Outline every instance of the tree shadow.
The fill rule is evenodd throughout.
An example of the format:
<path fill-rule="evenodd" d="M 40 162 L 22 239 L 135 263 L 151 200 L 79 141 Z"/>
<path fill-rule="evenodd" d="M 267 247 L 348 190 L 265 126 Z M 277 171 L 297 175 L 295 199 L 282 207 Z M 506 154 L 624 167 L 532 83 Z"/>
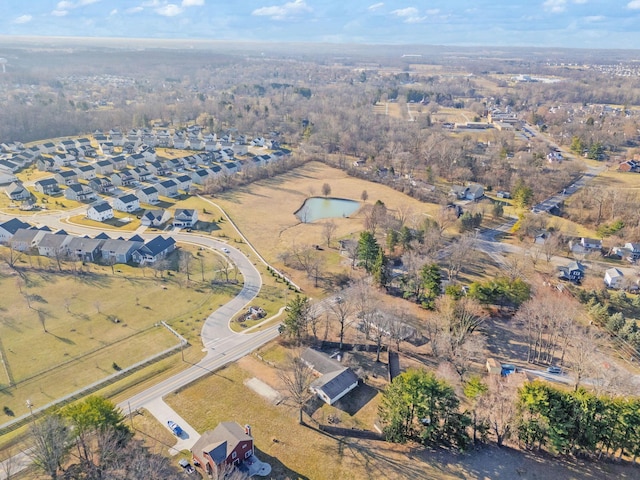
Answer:
<path fill-rule="evenodd" d="M 339 401 L 334 404 L 334 407 L 352 416 L 355 415 L 365 406 L 378 395 L 379 391 L 378 389 L 370 385 L 363 383 L 359 383 L 358 387 L 357 387 L 339 400 Z"/>
<path fill-rule="evenodd" d="M 284 478 L 303 480 L 309 480 L 309 477 L 303 475 L 291 469 L 282 463 L 279 459 L 274 456 L 272 456 L 254 446 L 255 456 L 261 461 L 267 463 L 271 466 L 272 470 L 269 478 L 273 478 L 286 479 Z M 256 475 L 257 476 L 252 477 L 256 479 L 263 478 Z M 275 438 L 274 442 L 278 440 Z"/>
<path fill-rule="evenodd" d="M 46 333 L 52 336 L 57 340 L 68 345 L 76 345 L 76 342 L 70 339 L 65 337 L 61 337 L 55 334 L 48 331 Z"/>

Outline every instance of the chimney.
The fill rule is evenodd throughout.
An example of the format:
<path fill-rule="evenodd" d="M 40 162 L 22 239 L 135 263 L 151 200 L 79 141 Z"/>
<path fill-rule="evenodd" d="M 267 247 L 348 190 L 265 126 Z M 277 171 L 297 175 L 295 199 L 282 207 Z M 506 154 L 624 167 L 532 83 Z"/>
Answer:
<path fill-rule="evenodd" d="M 247 424 L 246 426 L 245 424 L 245 433 L 249 436 L 251 437 L 251 426 Z"/>

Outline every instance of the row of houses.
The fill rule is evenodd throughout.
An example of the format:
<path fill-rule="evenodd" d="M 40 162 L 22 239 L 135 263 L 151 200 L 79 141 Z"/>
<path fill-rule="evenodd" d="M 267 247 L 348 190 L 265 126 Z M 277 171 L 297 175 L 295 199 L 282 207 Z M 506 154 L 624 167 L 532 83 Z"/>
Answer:
<path fill-rule="evenodd" d="M 46 227 L 39 229 L 17 219 L 13 219 L 0 225 L 0 241 L 17 251 L 34 253 L 51 258 L 66 258 L 88 262 L 94 262 L 100 259 L 104 262 L 111 264 L 122 263 L 153 264 L 165 257 L 175 250 L 177 244 L 173 238 L 160 236 L 147 240 L 137 235 L 127 239 L 121 238 L 113 239 L 104 233 L 92 238 L 87 236 L 81 237 L 67 234 L 63 229 L 54 233 Z"/>
<path fill-rule="evenodd" d="M 114 218 L 116 211 L 131 213 L 140 209 L 139 199 L 134 194 L 127 194 L 115 199 L 112 205 L 105 201 L 98 202 L 88 207 L 86 215 L 88 219 L 101 222 Z M 164 209 L 151 209 L 145 211 L 140 218 L 142 226 L 158 227 L 167 223 L 171 218 L 171 213 Z M 197 210 L 191 209 L 176 209 L 173 219 L 172 225 L 177 228 L 193 228 L 198 221 L 198 214 Z"/>

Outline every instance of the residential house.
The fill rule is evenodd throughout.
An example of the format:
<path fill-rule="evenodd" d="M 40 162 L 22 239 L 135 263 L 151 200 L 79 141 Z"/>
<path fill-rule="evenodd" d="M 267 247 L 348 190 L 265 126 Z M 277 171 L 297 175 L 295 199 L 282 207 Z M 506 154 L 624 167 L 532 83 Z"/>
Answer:
<path fill-rule="evenodd" d="M 114 171 L 114 166 L 113 159 L 109 160 L 102 160 L 95 163 L 94 167 L 97 174 L 104 175 L 111 175 Z"/>
<path fill-rule="evenodd" d="M 110 179 L 113 185 L 117 187 L 130 186 L 135 184 L 136 180 L 132 173 L 132 170 L 126 169 L 120 172 L 116 172 L 110 175 Z"/>
<path fill-rule="evenodd" d="M 140 209 L 139 199 L 133 194 L 126 194 L 115 199 L 113 206 L 114 210 L 130 213 Z"/>
<path fill-rule="evenodd" d="M 112 207 L 109 203 L 105 202 L 100 202 L 90 206 L 87 211 L 87 218 L 96 221 L 102 222 L 106 220 L 114 217 L 114 212 Z"/>
<path fill-rule="evenodd" d="M 176 209 L 173 222 L 173 226 L 179 228 L 191 228 L 195 226 L 198 220 L 198 214 L 197 210 L 191 209 Z"/>
<path fill-rule="evenodd" d="M 606 271 L 604 277 L 604 282 L 607 287 L 614 289 L 619 289 L 623 287 L 624 277 L 623 273 L 619 269 L 615 268 L 611 268 Z"/>
<path fill-rule="evenodd" d="M 484 186 L 477 184 L 470 184 L 466 186 L 455 185 L 451 187 L 451 194 L 456 196 L 459 200 L 467 200 L 474 201 L 478 200 L 484 196 Z"/>
<path fill-rule="evenodd" d="M 192 179 L 189 175 L 185 174 L 181 175 L 180 175 L 173 179 L 178 185 L 178 189 L 183 191 L 187 193 L 190 191 L 192 183 Z"/>
<path fill-rule="evenodd" d="M 601 250 L 602 248 L 602 241 L 597 239 L 593 239 L 585 237 L 582 237 L 580 241 L 580 245 L 584 248 L 588 250 Z"/>
<path fill-rule="evenodd" d="M 36 168 L 40 171 L 45 171 L 49 172 L 58 171 L 59 169 L 54 163 L 52 158 L 39 156 L 36 161 Z"/>
<path fill-rule="evenodd" d="M 204 185 L 212 176 L 211 172 L 205 169 L 199 169 L 191 173 L 192 183 L 198 185 Z"/>
<path fill-rule="evenodd" d="M 96 195 L 94 191 L 89 187 L 82 184 L 77 183 L 68 186 L 65 190 L 64 195 L 66 199 L 84 202 L 85 201 L 91 201 L 96 199 Z"/>
<path fill-rule="evenodd" d="M 78 149 L 79 151 L 79 155 L 82 156 L 86 158 L 96 158 L 97 156 L 97 152 L 93 147 L 89 146 L 83 146 Z"/>
<path fill-rule="evenodd" d="M 184 160 L 180 158 L 173 158 L 175 159 L 170 159 L 166 161 L 166 166 L 168 170 L 175 172 L 180 172 L 184 170 Z"/>
<path fill-rule="evenodd" d="M 149 163 L 145 165 L 149 172 L 150 172 L 154 175 L 159 176 L 165 176 L 168 172 L 168 170 L 163 162 L 158 161 L 154 161 Z"/>
<path fill-rule="evenodd" d="M 55 195 L 60 192 L 60 188 L 58 182 L 56 178 L 50 177 L 52 178 L 47 178 L 39 180 L 34 183 L 34 189 L 39 192 L 43 194 L 50 195 Z"/>
<path fill-rule="evenodd" d="M 75 140 L 75 146 L 79 149 L 83 148 L 84 147 L 90 147 L 91 145 L 91 141 L 90 139 L 86 137 L 82 137 Z"/>
<path fill-rule="evenodd" d="M 176 149 L 186 149 L 189 147 L 188 140 L 184 134 L 185 133 L 179 132 L 175 132 L 173 138 L 173 147 Z"/>
<path fill-rule="evenodd" d="M 175 240 L 171 237 L 166 237 L 158 236 L 147 242 L 132 254 L 133 261 L 139 264 L 152 264 L 164 258 L 175 250 Z"/>
<path fill-rule="evenodd" d="M 56 167 L 60 168 L 65 167 L 69 167 L 77 165 L 76 158 L 75 156 L 65 153 L 61 153 L 63 154 L 58 154 L 52 157 L 53 162 Z"/>
<path fill-rule="evenodd" d="M 63 152 L 67 152 L 72 148 L 76 148 L 76 142 L 73 140 L 64 140 L 60 142 L 59 142 L 57 146 L 57 149 L 63 151 Z"/>
<path fill-rule="evenodd" d="M 140 167 L 145 166 L 146 162 L 146 158 L 143 154 L 137 153 L 127 157 L 127 165 L 131 167 Z"/>
<path fill-rule="evenodd" d="M 302 359 L 319 377 L 311 383 L 310 389 L 319 397 L 331 406 L 352 390 L 358 386 L 358 376 L 349 368 L 344 366 L 336 360 L 321 352 L 308 347 L 302 354 Z"/>
<path fill-rule="evenodd" d="M 559 278 L 570 281 L 574 282 L 579 283 L 583 280 L 584 276 L 584 267 L 581 263 L 576 261 L 572 261 L 566 266 L 559 267 Z"/>
<path fill-rule="evenodd" d="M 137 167 L 131 170 L 131 174 L 137 181 L 142 182 L 147 181 L 151 178 L 152 174 L 144 167 Z"/>
<path fill-rule="evenodd" d="M 162 225 L 168 221 L 171 217 L 170 213 L 166 210 L 162 209 L 155 210 L 146 210 L 141 218 L 141 225 L 151 227 L 158 227 Z"/>
<path fill-rule="evenodd" d="M 0 161 L 0 169 L 5 170 L 10 173 L 14 173 L 21 169 L 21 165 L 20 165 L 9 160 L 3 159 L 1 160 Z"/>
<path fill-rule="evenodd" d="M 245 461 L 250 460 L 254 453 L 254 442 L 249 426 L 242 427 L 234 422 L 222 422 L 213 430 L 204 432 L 191 449 L 193 461 L 201 466 L 210 478 L 228 465 L 234 465 L 238 466 Z"/>
<path fill-rule="evenodd" d="M 8 197 L 13 201 L 17 201 L 26 200 L 31 197 L 31 193 L 24 187 L 22 183 L 18 182 L 14 182 L 5 188 L 5 192 Z"/>
<path fill-rule="evenodd" d="M 0 170 L 0 185 L 10 185 L 10 184 L 15 182 L 19 182 L 18 178 L 14 175 L 10 173 Z"/>
<path fill-rule="evenodd" d="M 104 241 L 101 247 L 101 254 L 104 261 L 109 264 L 122 263 L 127 263 L 131 261 L 133 253 L 143 246 L 145 242 L 117 239 L 109 239 Z"/>
<path fill-rule="evenodd" d="M 89 181 L 88 185 L 97 193 L 108 193 L 114 190 L 115 188 L 110 178 L 104 177 L 97 177 Z"/>
<path fill-rule="evenodd" d="M 27 223 L 23 222 L 16 218 L 12 219 L 0 224 L 0 243 L 6 243 L 11 240 L 15 233 L 20 229 L 27 229 L 31 227 L 31 225 Z"/>
<path fill-rule="evenodd" d="M 127 159 L 128 158 L 123 155 L 118 155 L 108 159 L 113 165 L 114 170 L 122 170 L 126 168 L 127 166 Z"/>
<path fill-rule="evenodd" d="M 74 169 L 74 170 L 78 175 L 78 177 L 84 180 L 90 180 L 96 177 L 96 168 L 92 165 L 83 165 Z"/>
<path fill-rule="evenodd" d="M 116 129 L 111 129 L 108 133 L 110 139 L 114 146 L 123 146 L 125 141 L 125 138 L 123 134 L 120 130 Z"/>
<path fill-rule="evenodd" d="M 47 231 L 34 228 L 20 228 L 15 233 L 8 243 L 9 246 L 15 250 L 23 252 L 29 251 L 37 247 L 38 242 Z"/>
<path fill-rule="evenodd" d="M 76 172 L 72 170 L 64 170 L 55 174 L 54 177 L 59 184 L 65 185 L 69 185 L 74 183 L 78 183 L 78 176 Z"/>
<path fill-rule="evenodd" d="M 106 241 L 102 240 L 84 237 L 73 237 L 66 246 L 69 256 L 83 261 L 94 262 L 101 254 L 101 246 Z"/>
<path fill-rule="evenodd" d="M 114 150 L 114 146 L 113 142 L 109 141 L 104 141 L 106 142 L 99 142 L 99 151 L 100 151 L 102 155 L 112 155 Z"/>
<path fill-rule="evenodd" d="M 640 243 L 627 242 L 624 248 L 629 251 L 629 260 L 633 261 L 637 261 L 640 257 Z"/>
<path fill-rule="evenodd" d="M 62 232 L 56 233 L 45 233 L 39 241 L 37 247 L 39 255 L 55 258 L 63 257 L 67 255 L 68 251 L 67 247 L 69 243 L 74 237 Z"/>
<path fill-rule="evenodd" d="M 169 179 L 158 183 L 154 185 L 158 192 L 158 194 L 167 197 L 174 197 L 178 195 L 178 185 L 173 179 Z"/>
<path fill-rule="evenodd" d="M 157 146 L 166 148 L 172 146 L 172 140 L 171 136 L 169 132 L 165 130 L 164 130 L 162 131 L 161 131 L 156 134 L 156 138 Z"/>
<path fill-rule="evenodd" d="M 46 143 L 41 144 L 36 147 L 31 147 L 34 148 L 38 148 L 41 153 L 47 154 L 51 154 L 55 152 L 57 148 L 56 145 L 52 142 L 44 142 Z"/>
<path fill-rule="evenodd" d="M 140 189 L 135 192 L 140 202 L 150 204 L 152 205 L 158 203 L 158 190 L 154 186 L 145 187 Z"/>

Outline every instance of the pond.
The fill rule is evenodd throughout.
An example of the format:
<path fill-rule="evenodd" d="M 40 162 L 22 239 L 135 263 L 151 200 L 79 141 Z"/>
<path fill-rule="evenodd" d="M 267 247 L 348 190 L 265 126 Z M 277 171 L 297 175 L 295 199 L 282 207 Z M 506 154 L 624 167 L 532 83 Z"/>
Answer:
<path fill-rule="evenodd" d="M 348 217 L 360 208 L 360 202 L 352 200 L 335 198 L 312 197 L 307 199 L 301 207 L 294 214 L 304 223 L 311 223 L 317 220 L 327 218 L 335 218 Z"/>

